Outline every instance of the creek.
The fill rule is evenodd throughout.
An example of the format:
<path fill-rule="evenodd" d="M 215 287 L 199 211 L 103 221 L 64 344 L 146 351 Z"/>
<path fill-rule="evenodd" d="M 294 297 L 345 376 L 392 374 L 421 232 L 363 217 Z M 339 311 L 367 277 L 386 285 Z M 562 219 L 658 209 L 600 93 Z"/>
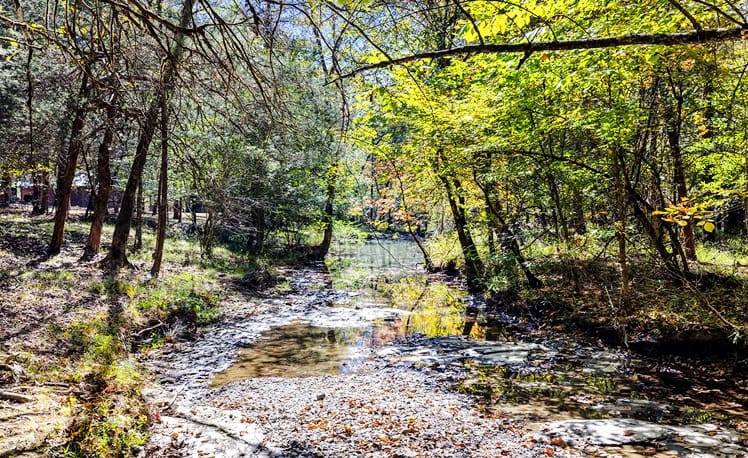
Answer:
<path fill-rule="evenodd" d="M 357 244 L 335 244 L 324 266 L 310 267 L 287 273 L 287 280 L 276 287 L 274 295 L 260 302 L 276 304 L 273 312 L 260 319 L 236 316 L 232 325 L 219 327 L 197 348 L 168 356 L 171 363 L 162 365 L 161 385 L 202 381 L 202 393 L 243 381 L 346 375 L 355 372 L 373 358 L 423 369 L 459 392 L 473 396 L 484 415 L 495 417 L 504 415 L 524 423 L 550 443 L 569 445 L 592 444 L 626 451 L 626 456 L 736 456 L 748 453 L 744 445 L 748 423 L 748 389 L 744 380 L 730 376 L 729 362 L 725 362 L 720 375 L 702 373 L 683 359 L 641 356 L 582 337 L 571 337 L 496 311 L 488 313 L 480 299 L 470 296 L 456 279 L 425 274 L 417 247 L 408 241 L 372 240 Z"/>

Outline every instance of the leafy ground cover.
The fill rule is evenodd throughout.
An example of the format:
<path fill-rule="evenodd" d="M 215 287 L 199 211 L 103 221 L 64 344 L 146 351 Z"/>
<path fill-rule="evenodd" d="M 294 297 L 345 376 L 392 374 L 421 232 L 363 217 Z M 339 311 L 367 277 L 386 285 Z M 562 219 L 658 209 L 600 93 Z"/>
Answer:
<path fill-rule="evenodd" d="M 139 354 L 179 336 L 187 336 L 217 316 L 217 306 L 222 298 L 221 282 L 242 273 L 218 253 L 215 266 L 200 263 L 194 244 L 177 240 L 169 244 L 166 269 L 159 283 L 152 282 L 144 270 L 153 240 L 146 236 L 144 249 L 132 259 L 138 270 L 126 271 L 114 278 L 103 273 L 96 261 L 84 263 L 79 261 L 87 232 L 86 224 L 73 222 L 68 227 L 66 247 L 59 256 L 47 260 L 44 251 L 52 222 L 44 217 L 33 218 L 17 215 L 3 215 L 0 227 L 0 282 L 3 292 L 0 298 L 0 376 L 3 419 L 0 435 L 0 456 L 14 456 L 24 453 L 40 453 L 64 456 L 128 456 L 145 444 L 149 415 L 139 393 L 146 376 L 138 359 Z"/>

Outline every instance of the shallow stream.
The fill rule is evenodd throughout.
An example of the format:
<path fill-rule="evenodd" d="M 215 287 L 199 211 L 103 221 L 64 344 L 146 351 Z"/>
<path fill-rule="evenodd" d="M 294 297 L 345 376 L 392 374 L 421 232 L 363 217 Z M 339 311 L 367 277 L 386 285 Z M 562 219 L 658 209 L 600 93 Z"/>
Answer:
<path fill-rule="evenodd" d="M 300 318 L 268 330 L 250 345 L 240 350 L 235 363 L 212 379 L 213 386 L 241 379 L 267 376 L 292 377 L 347 373 L 373 353 L 395 351 L 401 357 L 421 365 L 459 365 L 468 377 L 455 388 L 477 396 L 488 411 L 501 410 L 533 420 L 628 418 L 669 424 L 712 423 L 742 427 L 748 419 L 748 391 L 745 380 L 732 379 L 727 371 L 723 377 L 697 377 L 679 362 L 645 358 L 620 349 L 607 348 L 598 342 L 571 338 L 522 323 L 508 316 L 483 315 L 466 319 L 466 303 L 480 307 L 477 299 L 468 297 L 463 287 L 452 278 L 427 276 L 422 268 L 422 259 L 416 245 L 406 241 L 373 240 L 358 244 L 335 244 L 326 263 L 330 273 L 329 292 L 321 301 L 329 311 Z M 351 308 L 359 313 L 354 317 L 337 311 Z"/>
<path fill-rule="evenodd" d="M 417 247 L 408 241 L 372 240 L 361 244 L 335 244 L 325 264 L 286 271 L 287 278 L 268 295 L 238 304 L 231 316 L 205 334 L 196 344 L 167 351 L 157 362 L 161 389 L 155 393 L 164 400 L 185 396 L 184 416 L 198 410 L 189 406 L 207 396 L 230 396 L 236 386 L 290 385 L 301 378 L 316 380 L 347 377 L 378 368 L 416 369 L 435 382 L 474 397 L 485 418 L 512 418 L 555 445 L 615 447 L 614 457 L 624 449 L 627 456 L 748 456 L 745 433 L 748 429 L 748 382 L 732 374 L 729 360 L 707 375 L 695 364 L 681 359 L 649 358 L 582 337 L 565 335 L 499 312 L 487 313 L 480 300 L 470 296 L 456 279 L 425 274 Z M 193 387 L 180 396 L 177 386 Z"/>

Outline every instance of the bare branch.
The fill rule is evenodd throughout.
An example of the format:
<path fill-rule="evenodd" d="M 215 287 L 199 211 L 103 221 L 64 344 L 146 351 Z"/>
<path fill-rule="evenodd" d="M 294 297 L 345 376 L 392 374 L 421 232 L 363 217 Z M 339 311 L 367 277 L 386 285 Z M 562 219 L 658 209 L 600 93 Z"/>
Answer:
<path fill-rule="evenodd" d="M 495 43 L 468 45 L 447 49 L 423 52 L 361 66 L 347 73 L 338 76 L 342 80 L 370 70 L 400 65 L 420 60 L 477 54 L 531 53 L 535 52 L 598 49 L 627 46 L 662 45 L 666 46 L 696 44 L 745 39 L 748 34 L 748 27 L 725 28 L 678 33 L 635 34 L 610 37 L 572 40 L 508 43 Z"/>
<path fill-rule="evenodd" d="M 701 31 L 702 29 L 700 24 L 691 13 L 676 0 L 669 0 L 669 3 L 672 5 L 682 14 L 689 20 L 696 31 Z"/>

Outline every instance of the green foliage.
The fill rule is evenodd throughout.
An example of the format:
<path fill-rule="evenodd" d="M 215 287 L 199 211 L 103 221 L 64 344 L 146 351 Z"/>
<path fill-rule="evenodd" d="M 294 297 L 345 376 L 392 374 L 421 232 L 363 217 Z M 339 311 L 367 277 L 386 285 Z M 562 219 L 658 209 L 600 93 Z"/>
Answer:
<path fill-rule="evenodd" d="M 177 278 L 165 284 L 152 288 L 147 288 L 135 298 L 134 305 L 136 309 L 148 314 L 152 314 L 164 318 L 174 315 L 191 318 L 195 325 L 207 324 L 215 319 L 218 315 L 217 308 L 220 302 L 220 297 L 218 293 L 207 290 L 196 285 L 196 279 L 190 274 L 180 274 Z"/>

